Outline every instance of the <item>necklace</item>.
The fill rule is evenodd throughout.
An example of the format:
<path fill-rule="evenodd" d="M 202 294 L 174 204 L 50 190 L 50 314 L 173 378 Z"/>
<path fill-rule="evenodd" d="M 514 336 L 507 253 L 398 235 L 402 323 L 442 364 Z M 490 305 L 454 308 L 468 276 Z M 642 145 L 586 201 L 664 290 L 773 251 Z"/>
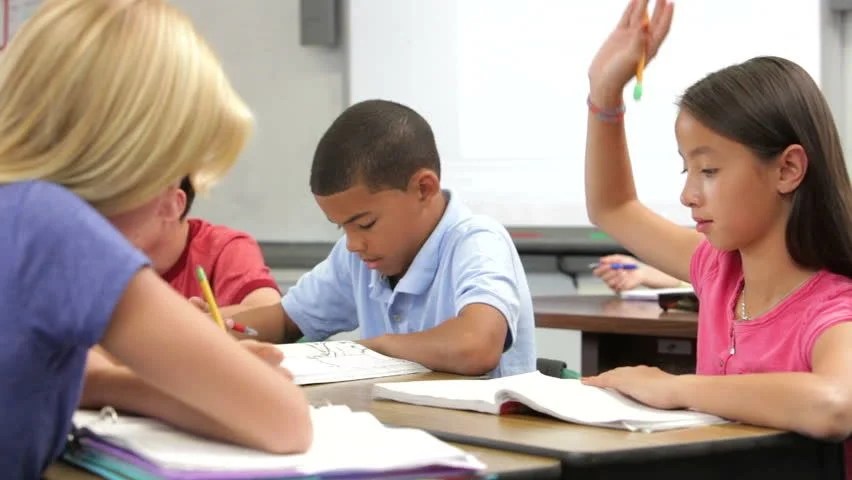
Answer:
<path fill-rule="evenodd" d="M 748 316 L 745 295 L 746 292 L 744 283 L 741 292 L 739 305 L 740 307 L 740 320 L 745 321 L 751 320 L 754 317 Z M 790 296 L 794 292 L 796 291 L 812 277 L 812 275 L 806 278 L 791 289 L 782 297 L 771 305 L 767 310 L 770 310 Z"/>
<path fill-rule="evenodd" d="M 729 338 L 729 351 L 728 360 L 724 361 L 720 360 L 720 366 L 723 370 L 723 372 L 727 372 L 727 364 L 731 357 L 736 354 L 736 336 L 735 325 L 736 321 L 732 321 L 730 325 Z M 740 321 L 748 321 L 753 318 L 748 315 L 745 297 L 745 283 L 743 283 L 739 299 Z M 782 302 L 800 287 L 813 277 L 813 275 L 811 275 L 788 291 L 784 296 L 773 304 L 770 309 Z"/>

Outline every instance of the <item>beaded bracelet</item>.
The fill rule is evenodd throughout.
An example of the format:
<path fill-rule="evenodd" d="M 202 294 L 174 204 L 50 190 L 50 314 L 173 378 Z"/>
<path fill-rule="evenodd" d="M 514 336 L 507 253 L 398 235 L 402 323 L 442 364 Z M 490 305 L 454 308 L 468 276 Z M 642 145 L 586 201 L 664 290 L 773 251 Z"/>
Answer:
<path fill-rule="evenodd" d="M 591 98 L 587 96 L 587 104 L 590 112 L 596 116 L 599 120 L 610 123 L 615 123 L 620 121 L 623 119 L 626 109 L 625 105 L 623 103 L 617 107 L 609 109 L 602 108 L 592 103 Z"/>

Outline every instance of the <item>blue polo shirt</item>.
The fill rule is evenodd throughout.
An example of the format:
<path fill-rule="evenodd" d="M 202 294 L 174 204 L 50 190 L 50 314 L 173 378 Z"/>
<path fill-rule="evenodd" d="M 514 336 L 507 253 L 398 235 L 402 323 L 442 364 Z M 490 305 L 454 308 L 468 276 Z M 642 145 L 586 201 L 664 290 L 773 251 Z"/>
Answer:
<path fill-rule="evenodd" d="M 282 299 L 284 309 L 306 337 L 313 340 L 322 340 L 340 332 L 353 330 L 359 327 L 363 338 L 370 338 L 386 334 L 403 334 L 424 331 L 458 315 L 465 306 L 475 303 L 487 304 L 499 310 L 506 319 L 509 333 L 499 365 L 489 375 L 495 377 L 525 373 L 535 370 L 534 321 L 531 297 L 524 270 L 513 242 L 505 228 L 493 219 L 474 214 L 447 191 L 449 201 L 443 216 L 394 290 L 383 275 L 368 268 L 358 255 L 347 251 L 345 236 L 338 241 L 327 258 L 299 280 Z"/>

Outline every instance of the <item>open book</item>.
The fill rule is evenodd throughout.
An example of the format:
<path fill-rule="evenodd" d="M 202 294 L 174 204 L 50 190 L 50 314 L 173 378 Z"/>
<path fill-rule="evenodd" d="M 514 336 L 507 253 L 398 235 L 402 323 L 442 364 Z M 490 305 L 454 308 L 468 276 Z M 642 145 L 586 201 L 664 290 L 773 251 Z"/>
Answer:
<path fill-rule="evenodd" d="M 272 454 L 202 438 L 180 431 L 153 419 L 127 416 L 106 420 L 93 411 L 76 411 L 73 420 L 77 430 L 76 439 L 62 456 L 65 460 L 107 478 L 220 479 L 302 478 L 319 474 L 324 478 L 372 478 L 472 473 L 484 469 L 484 465 L 471 455 L 420 430 L 386 428 L 368 412 L 353 412 L 343 405 L 311 409 L 315 438 L 307 453 L 287 455 Z"/>
<path fill-rule="evenodd" d="M 525 374 L 486 380 L 445 380 L 390 383 L 379 383 L 374 385 L 373 396 L 413 404 L 497 414 L 514 413 L 526 407 L 568 422 L 635 431 L 648 432 L 722 423 L 726 420 L 715 416 L 686 410 L 661 410 L 638 403 L 614 391 L 586 385 L 575 379 L 560 379 L 543 375 L 539 371 Z"/>
<path fill-rule="evenodd" d="M 346 381 L 427 372 L 431 371 L 418 363 L 386 356 L 351 341 L 327 341 L 276 345 L 284 353 L 285 358 L 281 365 L 286 368 L 293 374 L 295 383 L 300 385 Z"/>

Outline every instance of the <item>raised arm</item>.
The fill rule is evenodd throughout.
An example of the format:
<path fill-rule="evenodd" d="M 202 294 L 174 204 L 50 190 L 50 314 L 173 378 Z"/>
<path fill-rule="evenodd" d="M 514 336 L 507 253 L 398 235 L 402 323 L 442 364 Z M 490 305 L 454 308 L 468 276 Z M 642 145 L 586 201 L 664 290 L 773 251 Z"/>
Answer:
<path fill-rule="evenodd" d="M 644 13 L 647 7 L 647 0 L 631 0 L 615 29 L 600 48 L 590 67 L 589 74 L 590 86 L 585 169 L 585 186 L 587 210 L 590 220 L 626 248 L 645 262 L 679 279 L 688 280 L 690 258 L 702 237 L 698 233 L 681 227 L 659 216 L 638 201 L 628 151 L 624 124 L 620 118 L 604 118 L 593 110 L 616 111 L 623 105 L 622 93 L 627 83 L 633 76 L 646 47 L 649 59 L 653 58 L 668 32 L 672 21 L 673 5 L 664 0 L 658 0 L 647 28 L 643 26 Z"/>
<path fill-rule="evenodd" d="M 311 429 L 306 399 L 298 387 L 283 375 L 247 351 L 160 280 L 152 270 L 147 268 L 138 272 L 132 279 L 116 308 L 101 343 L 105 350 L 150 385 L 168 394 L 175 403 L 162 399 L 161 411 L 146 412 L 168 418 L 182 403 L 197 413 L 180 424 L 184 428 L 249 446 L 275 452 L 303 452 L 311 442 Z M 102 385 L 102 389 L 131 385 L 125 377 L 116 376 L 112 385 Z"/>

